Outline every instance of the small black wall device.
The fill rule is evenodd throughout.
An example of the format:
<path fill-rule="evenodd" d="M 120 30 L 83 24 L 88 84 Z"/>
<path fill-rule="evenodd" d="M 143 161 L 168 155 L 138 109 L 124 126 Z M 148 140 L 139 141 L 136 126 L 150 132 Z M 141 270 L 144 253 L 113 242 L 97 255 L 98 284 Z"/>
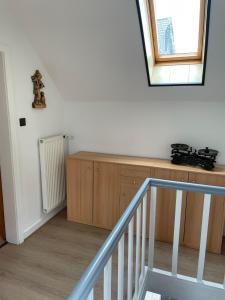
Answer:
<path fill-rule="evenodd" d="M 26 118 L 20 118 L 19 121 L 19 123 L 21 127 L 26 126 Z"/>

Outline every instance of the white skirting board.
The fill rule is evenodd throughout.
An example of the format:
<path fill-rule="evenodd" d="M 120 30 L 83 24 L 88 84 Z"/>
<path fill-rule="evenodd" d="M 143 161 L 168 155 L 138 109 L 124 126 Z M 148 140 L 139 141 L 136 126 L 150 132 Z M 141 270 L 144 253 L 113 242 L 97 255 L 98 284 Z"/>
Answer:
<path fill-rule="evenodd" d="M 24 233 L 24 239 L 28 238 L 28 237 L 41 227 L 62 210 L 66 207 L 66 202 L 65 202 L 48 214 L 43 214 L 42 218 L 41 218 L 32 225 L 25 230 Z"/>

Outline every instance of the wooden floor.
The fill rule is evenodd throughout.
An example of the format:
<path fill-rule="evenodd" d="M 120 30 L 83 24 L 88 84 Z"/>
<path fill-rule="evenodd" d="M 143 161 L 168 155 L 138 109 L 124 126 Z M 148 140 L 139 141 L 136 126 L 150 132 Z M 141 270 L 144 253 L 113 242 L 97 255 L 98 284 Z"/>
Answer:
<path fill-rule="evenodd" d="M 223 237 L 222 251 L 222 255 L 223 253 L 225 256 L 225 237 Z"/>
<path fill-rule="evenodd" d="M 66 299 L 70 291 L 94 256 L 108 234 L 108 231 L 84 225 L 77 224 L 66 221 L 66 212 L 63 211 L 29 238 L 20 246 L 16 246 L 8 244 L 0 249 L 0 300 L 27 300 Z M 221 255 L 207 254 L 205 277 L 208 280 L 222 282 L 225 270 L 225 256 Z M 179 271 L 188 275 L 196 275 L 197 252 L 191 249 L 183 248 L 180 250 Z M 156 266 L 160 267 L 166 270 L 170 270 L 171 264 L 171 246 L 163 243 L 156 243 L 156 256 L 155 260 Z M 116 285 L 116 278 L 117 258 L 116 252 L 113 258 L 114 285 Z M 102 298 L 98 291 L 98 299 Z M 116 298 L 114 293 L 113 299 Z"/>
<path fill-rule="evenodd" d="M 6 245 L 4 244 L 6 243 L 4 239 L 3 241 L 0 237 L 0 248 L 4 245 Z"/>

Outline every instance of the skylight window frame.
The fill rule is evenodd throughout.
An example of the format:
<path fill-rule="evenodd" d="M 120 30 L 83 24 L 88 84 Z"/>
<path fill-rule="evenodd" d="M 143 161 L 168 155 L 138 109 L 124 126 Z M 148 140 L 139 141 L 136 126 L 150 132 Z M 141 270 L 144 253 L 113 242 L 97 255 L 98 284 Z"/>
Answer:
<path fill-rule="evenodd" d="M 191 63 L 200 63 L 203 61 L 204 53 L 203 54 L 204 48 L 204 39 L 206 24 L 205 25 L 206 13 L 206 7 L 207 1 L 205 0 L 200 0 L 200 7 L 199 28 L 198 49 L 197 53 L 174 54 L 172 55 L 161 55 L 159 50 L 159 46 L 157 32 L 157 25 L 155 11 L 155 6 L 154 1 L 156 0 L 146 0 L 148 7 L 149 18 L 149 22 L 151 25 L 151 37 L 155 62 L 155 64 L 164 64 L 162 63 L 168 64 Z"/>

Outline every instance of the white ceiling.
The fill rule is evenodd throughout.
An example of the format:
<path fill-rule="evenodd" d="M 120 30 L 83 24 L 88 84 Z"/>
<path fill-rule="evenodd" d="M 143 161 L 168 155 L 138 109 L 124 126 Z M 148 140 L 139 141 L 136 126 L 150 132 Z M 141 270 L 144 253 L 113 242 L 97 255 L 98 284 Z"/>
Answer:
<path fill-rule="evenodd" d="M 137 41 L 137 36 L 139 33 L 138 20 L 136 14 L 135 1 L 107 0 L 40 0 L 36 1 L 30 0 L 9 0 L 11 7 L 18 18 L 35 49 L 37 51 L 62 94 L 64 98 L 68 99 L 75 98 L 80 95 L 90 99 L 95 91 L 97 97 L 102 95 L 102 89 L 109 93 L 115 91 L 115 88 L 124 88 L 124 83 L 127 79 L 126 74 L 130 74 L 129 83 L 134 84 L 137 79 L 139 74 L 135 72 L 136 67 L 132 58 L 139 53 L 140 63 L 144 66 L 143 58 L 140 54 L 141 45 Z M 143 77 L 143 85 L 146 84 L 146 75 L 144 72 Z M 136 18 L 136 23 L 130 24 L 129 20 Z M 131 9 L 125 9 L 128 4 Z M 84 90 L 79 92 L 78 89 Z"/>
<path fill-rule="evenodd" d="M 154 99 L 169 99 L 206 100 L 215 96 L 215 89 L 218 95 L 225 94 L 225 61 L 224 57 L 225 49 L 225 23 L 224 19 L 225 7 L 225 1 L 217 0 L 212 1 L 213 3 L 208 65 L 208 71 L 206 75 L 207 84 L 205 88 L 200 87 L 176 88 L 148 88 L 142 44 L 135 0 L 19 0 L 5 0 L 10 6 L 32 44 L 42 60 L 64 99 L 68 100 L 97 101 L 108 100 L 117 101 L 128 100 L 132 101 Z"/>

